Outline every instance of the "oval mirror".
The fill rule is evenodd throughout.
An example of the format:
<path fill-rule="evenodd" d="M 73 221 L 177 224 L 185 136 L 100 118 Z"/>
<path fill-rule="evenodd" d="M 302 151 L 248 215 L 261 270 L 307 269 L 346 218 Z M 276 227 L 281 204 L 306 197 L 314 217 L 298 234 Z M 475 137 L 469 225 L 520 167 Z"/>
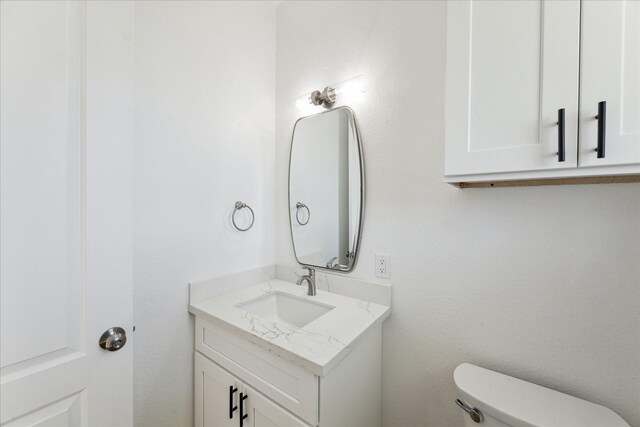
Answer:
<path fill-rule="evenodd" d="M 294 251 L 297 261 L 306 266 L 343 271 L 352 271 L 356 261 L 362 223 L 364 196 L 364 169 L 361 143 L 353 110 L 347 107 L 340 107 L 329 111 L 299 119 L 294 126 L 289 167 L 289 212 Z"/>

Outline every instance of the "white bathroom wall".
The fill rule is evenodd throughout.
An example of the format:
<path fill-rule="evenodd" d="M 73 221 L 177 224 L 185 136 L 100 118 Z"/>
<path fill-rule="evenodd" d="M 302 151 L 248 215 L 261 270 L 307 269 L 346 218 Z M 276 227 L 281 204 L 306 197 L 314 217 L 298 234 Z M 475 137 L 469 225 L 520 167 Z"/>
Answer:
<path fill-rule="evenodd" d="M 300 114 L 293 101 L 302 94 L 364 73 L 368 88 L 364 102 L 351 104 L 359 120 L 365 156 L 366 178 L 366 203 L 361 252 L 352 277 L 374 281 L 374 253 L 391 253 L 392 313 L 384 328 L 383 373 L 383 417 L 385 426 L 462 426 L 462 412 L 453 404 L 456 395 L 451 373 L 460 362 L 470 362 L 516 376 L 611 407 L 633 425 L 640 425 L 640 185 L 626 184 L 460 190 L 443 183 L 443 100 L 445 52 L 445 4 L 441 2 L 355 2 L 283 2 L 277 9 L 276 159 L 277 187 L 277 262 L 284 265 L 294 264 L 287 213 L 287 166 L 292 126 Z"/>
<path fill-rule="evenodd" d="M 275 10 L 271 2 L 139 2 L 135 4 L 135 131 L 134 306 L 136 330 L 134 365 L 135 424 L 139 426 L 188 426 L 193 424 L 193 324 L 187 311 L 188 282 L 227 274 L 274 263 L 274 178 Z M 257 215 L 254 227 L 245 234 L 234 230 L 229 221 L 235 200 L 249 203 Z"/>

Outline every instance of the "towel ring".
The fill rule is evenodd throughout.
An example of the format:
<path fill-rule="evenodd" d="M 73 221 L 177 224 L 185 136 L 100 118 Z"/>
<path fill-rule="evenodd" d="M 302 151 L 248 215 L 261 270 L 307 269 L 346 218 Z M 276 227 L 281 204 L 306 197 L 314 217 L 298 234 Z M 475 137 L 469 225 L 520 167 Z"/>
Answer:
<path fill-rule="evenodd" d="M 310 211 L 308 207 L 304 204 L 300 202 L 297 202 L 296 207 L 296 219 L 299 224 L 303 226 L 307 225 L 310 219 Z M 304 222 L 301 221 L 299 215 L 301 209 L 306 209 L 307 213 L 307 220 Z"/>
<path fill-rule="evenodd" d="M 232 222 L 235 228 L 239 231 L 245 232 L 245 231 L 249 230 L 253 226 L 255 218 L 254 212 L 250 206 L 238 200 L 235 204 L 234 210 L 232 214 Z M 251 221 L 247 228 L 243 228 L 239 227 L 236 222 L 235 217 L 236 212 L 244 208 L 248 208 L 251 213 Z"/>

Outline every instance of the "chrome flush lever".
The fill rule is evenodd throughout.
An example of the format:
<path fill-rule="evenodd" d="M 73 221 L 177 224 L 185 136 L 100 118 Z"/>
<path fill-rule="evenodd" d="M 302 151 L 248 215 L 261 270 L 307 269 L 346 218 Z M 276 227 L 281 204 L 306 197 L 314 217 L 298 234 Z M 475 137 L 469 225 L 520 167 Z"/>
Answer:
<path fill-rule="evenodd" d="M 480 410 L 476 409 L 478 408 L 471 407 L 459 399 L 456 399 L 456 404 L 466 412 L 467 412 L 472 420 L 477 423 L 481 423 L 483 420 L 483 416 Z"/>

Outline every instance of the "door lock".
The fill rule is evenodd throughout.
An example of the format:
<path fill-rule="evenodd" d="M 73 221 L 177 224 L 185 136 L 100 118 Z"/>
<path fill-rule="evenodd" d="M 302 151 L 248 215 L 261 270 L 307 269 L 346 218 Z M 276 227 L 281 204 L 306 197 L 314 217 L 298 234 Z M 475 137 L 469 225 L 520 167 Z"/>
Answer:
<path fill-rule="evenodd" d="M 124 329 L 120 327 L 114 327 L 109 329 L 103 333 L 99 340 L 99 346 L 104 349 L 110 351 L 116 351 L 120 349 L 125 345 L 127 340 L 126 333 Z"/>

